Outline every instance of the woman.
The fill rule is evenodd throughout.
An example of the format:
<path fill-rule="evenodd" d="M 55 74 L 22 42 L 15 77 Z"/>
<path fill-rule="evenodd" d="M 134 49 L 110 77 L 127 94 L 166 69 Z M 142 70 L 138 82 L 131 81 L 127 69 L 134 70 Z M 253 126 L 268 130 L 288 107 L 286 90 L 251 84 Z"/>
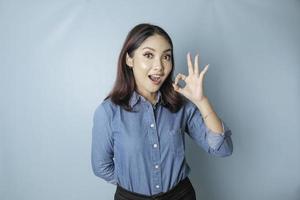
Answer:
<path fill-rule="evenodd" d="M 95 175 L 117 186 L 114 200 L 136 200 L 157 199 L 192 200 L 196 199 L 195 191 L 188 177 L 190 168 L 185 159 L 185 133 L 191 137 L 197 144 L 210 154 L 223 157 L 231 155 L 233 150 L 230 130 L 214 111 L 208 99 L 204 94 L 203 87 L 204 76 L 208 69 L 208 65 L 200 72 L 198 65 L 198 54 L 193 64 L 190 54 L 187 55 L 188 75 L 178 74 L 173 83 L 172 78 L 174 69 L 173 46 L 170 36 L 161 28 L 151 24 L 139 24 L 129 32 L 119 56 L 116 82 L 111 92 L 96 109 L 94 115 L 92 139 L 92 167 Z M 184 88 L 178 86 L 178 80 L 183 80 L 186 84 Z"/>

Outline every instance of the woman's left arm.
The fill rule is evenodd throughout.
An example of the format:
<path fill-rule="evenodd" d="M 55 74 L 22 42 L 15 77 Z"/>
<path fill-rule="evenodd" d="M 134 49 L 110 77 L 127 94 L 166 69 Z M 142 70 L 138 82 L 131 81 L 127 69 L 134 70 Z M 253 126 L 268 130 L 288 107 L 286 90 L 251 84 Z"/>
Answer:
<path fill-rule="evenodd" d="M 207 136 L 207 142 L 213 151 L 214 154 L 224 156 L 231 155 L 233 150 L 232 143 L 230 136 L 232 134 L 230 130 L 224 123 L 217 115 L 213 108 L 208 99 L 204 94 L 203 85 L 204 77 L 208 69 L 209 65 L 206 65 L 204 69 L 200 72 L 198 64 L 199 55 L 195 56 L 194 67 L 192 63 L 190 53 L 187 54 L 188 73 L 189 71 L 188 77 L 180 73 L 176 76 L 175 81 L 173 85 L 174 90 L 182 94 L 193 103 L 194 103 L 200 112 L 197 122 L 194 120 L 198 127 L 202 127 L 203 122 L 206 128 L 205 133 Z M 177 85 L 180 79 L 181 80 L 185 81 L 186 85 L 182 88 Z M 197 133 L 193 132 L 191 135 L 196 139 Z M 207 150 L 210 152 L 210 149 Z"/>
<path fill-rule="evenodd" d="M 201 114 L 203 117 L 204 122 L 207 128 L 209 128 L 213 132 L 217 134 L 221 134 L 224 132 L 224 128 L 220 119 L 217 115 L 217 114 L 213 109 L 207 97 L 203 97 L 203 99 L 198 102 L 195 102 L 195 104 L 198 108 L 200 110 Z"/>
<path fill-rule="evenodd" d="M 224 132 L 221 121 L 214 110 L 210 103 L 208 99 L 204 94 L 203 85 L 205 75 L 208 69 L 209 65 L 206 65 L 204 69 L 201 72 L 198 65 L 199 56 L 198 53 L 195 57 L 194 66 L 193 66 L 190 53 L 187 53 L 188 76 L 186 76 L 180 73 L 177 75 L 175 81 L 173 85 L 174 90 L 182 94 L 197 106 L 200 111 L 203 118 L 206 126 L 214 132 L 220 134 Z M 183 80 L 186 84 L 184 88 L 179 87 L 178 84 L 179 80 Z"/>

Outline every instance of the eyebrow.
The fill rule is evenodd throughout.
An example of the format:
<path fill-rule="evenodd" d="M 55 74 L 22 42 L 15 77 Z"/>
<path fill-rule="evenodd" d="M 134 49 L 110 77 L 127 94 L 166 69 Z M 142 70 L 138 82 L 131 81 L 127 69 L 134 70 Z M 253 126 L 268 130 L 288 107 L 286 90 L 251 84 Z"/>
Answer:
<path fill-rule="evenodd" d="M 145 47 L 142 49 L 146 49 L 147 48 L 153 51 L 154 51 L 156 50 L 150 47 Z M 166 52 L 171 50 L 171 48 L 167 49 L 162 52 Z"/>

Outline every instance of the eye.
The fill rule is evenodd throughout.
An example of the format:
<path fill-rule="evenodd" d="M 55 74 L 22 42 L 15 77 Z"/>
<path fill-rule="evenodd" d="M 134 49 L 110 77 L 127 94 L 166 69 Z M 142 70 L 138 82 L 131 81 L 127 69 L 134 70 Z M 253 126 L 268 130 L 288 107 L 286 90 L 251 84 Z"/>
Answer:
<path fill-rule="evenodd" d="M 169 61 L 171 60 L 171 55 L 167 54 L 169 55 L 165 55 L 164 58 L 165 59 Z"/>
<path fill-rule="evenodd" d="M 149 59 L 153 58 L 153 54 L 148 52 L 144 54 L 143 55 Z"/>

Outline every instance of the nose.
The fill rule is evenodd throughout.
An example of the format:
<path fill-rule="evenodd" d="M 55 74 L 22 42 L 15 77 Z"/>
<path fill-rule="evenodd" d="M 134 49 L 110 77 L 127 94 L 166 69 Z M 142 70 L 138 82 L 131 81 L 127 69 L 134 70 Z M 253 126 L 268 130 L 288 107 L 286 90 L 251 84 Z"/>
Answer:
<path fill-rule="evenodd" d="M 155 58 L 154 67 L 155 68 L 159 71 L 163 69 L 163 64 L 161 59 L 157 58 L 156 60 Z"/>

